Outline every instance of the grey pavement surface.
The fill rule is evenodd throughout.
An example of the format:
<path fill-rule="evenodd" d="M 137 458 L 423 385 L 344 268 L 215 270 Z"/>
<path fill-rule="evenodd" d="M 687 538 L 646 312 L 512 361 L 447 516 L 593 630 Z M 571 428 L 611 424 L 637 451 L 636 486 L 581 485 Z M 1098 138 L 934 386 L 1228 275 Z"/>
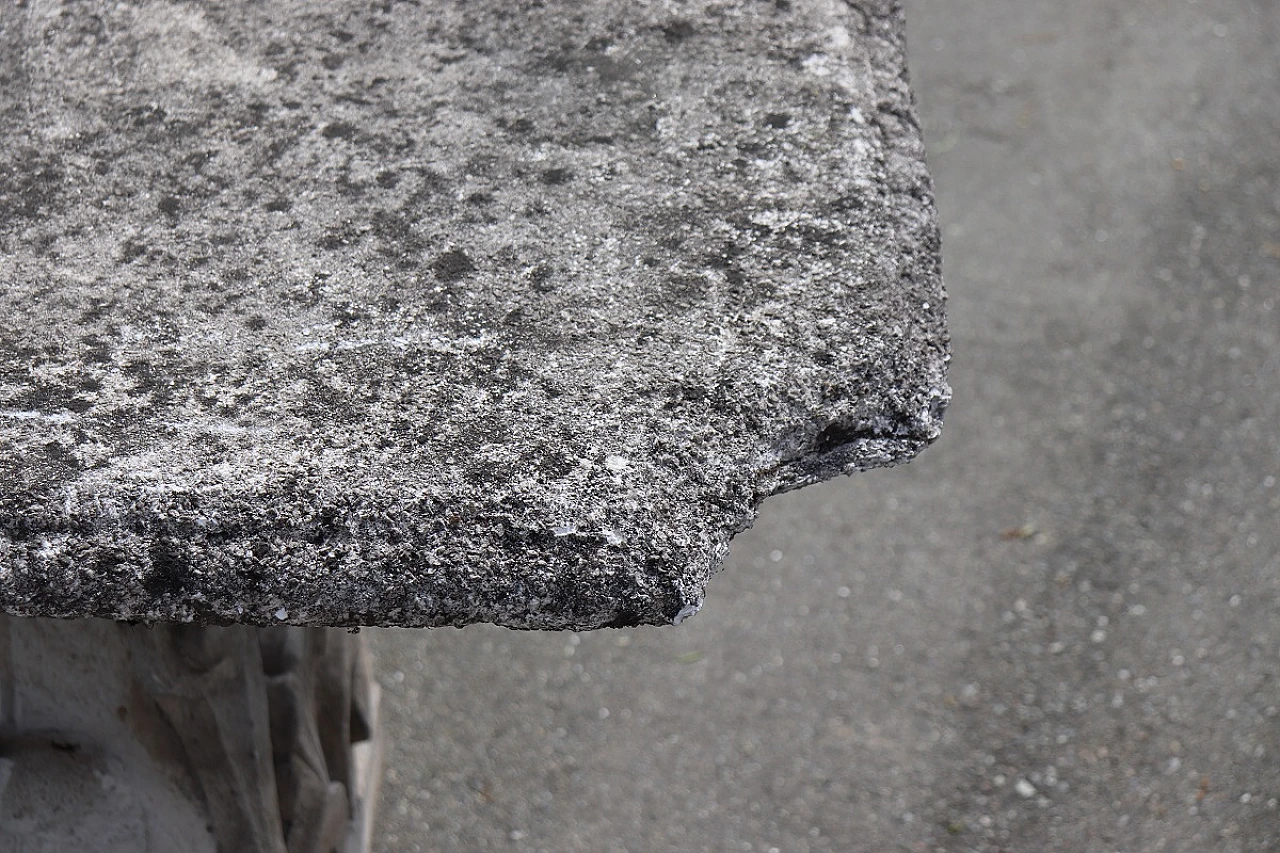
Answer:
<path fill-rule="evenodd" d="M 376 632 L 390 737 L 379 851 L 1266 851 L 1280 849 L 1280 464 L 1280 312 L 1280 4 L 1251 0 L 912 0 L 909 49 L 942 216 L 954 346 L 953 398 L 942 440 L 910 466 L 832 482 L 766 502 L 755 528 L 739 537 L 700 615 L 677 628 L 524 635 L 499 629 Z"/>

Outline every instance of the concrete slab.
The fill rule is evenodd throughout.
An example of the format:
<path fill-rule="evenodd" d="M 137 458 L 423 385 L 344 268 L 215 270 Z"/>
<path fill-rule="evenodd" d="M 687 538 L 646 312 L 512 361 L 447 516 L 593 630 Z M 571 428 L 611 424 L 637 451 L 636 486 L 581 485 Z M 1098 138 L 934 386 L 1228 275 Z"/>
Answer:
<path fill-rule="evenodd" d="M 0 608 L 15 615 L 323 625 L 456 625 L 483 621 L 518 627 L 557 628 L 678 622 L 700 608 L 706 581 L 765 497 L 837 474 L 904 461 L 936 436 L 948 393 L 937 229 L 906 77 L 897 2 L 490 3 L 275 3 L 27 3 L 0 6 Z"/>

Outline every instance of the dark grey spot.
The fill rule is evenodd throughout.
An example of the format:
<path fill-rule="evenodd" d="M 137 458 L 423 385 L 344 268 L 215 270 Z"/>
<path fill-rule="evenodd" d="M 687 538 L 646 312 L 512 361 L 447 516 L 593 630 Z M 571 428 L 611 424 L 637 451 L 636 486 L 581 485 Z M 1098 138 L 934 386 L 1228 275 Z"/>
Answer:
<path fill-rule="evenodd" d="M 353 124 L 346 122 L 334 122 L 325 126 L 321 132 L 324 137 L 330 139 L 340 138 L 343 139 L 349 139 L 356 135 L 357 129 Z"/>
<path fill-rule="evenodd" d="M 543 172 L 540 178 L 541 182 L 546 185 L 553 186 L 563 185 L 569 183 L 573 178 L 573 172 L 565 168 L 553 168 Z"/>
<path fill-rule="evenodd" d="M 449 284 L 459 281 L 476 272 L 477 268 L 470 257 L 462 249 L 453 249 L 438 255 L 431 265 L 432 271 L 442 283 Z"/>

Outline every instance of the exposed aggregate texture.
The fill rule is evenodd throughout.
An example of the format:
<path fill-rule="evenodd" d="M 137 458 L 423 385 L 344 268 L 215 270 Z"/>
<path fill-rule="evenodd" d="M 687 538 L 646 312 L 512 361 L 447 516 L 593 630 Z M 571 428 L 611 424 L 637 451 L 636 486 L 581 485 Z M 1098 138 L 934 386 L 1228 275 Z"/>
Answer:
<path fill-rule="evenodd" d="M 219 623 L 428 626 L 488 622 L 535 629 L 678 622 L 701 607 L 706 582 L 765 496 L 844 473 L 904 461 L 937 436 L 949 392 L 938 235 L 923 151 L 904 70 L 902 11 L 890 0 L 615 2 L 54 2 L 0 3 L 0 609 L 16 614 Z"/>

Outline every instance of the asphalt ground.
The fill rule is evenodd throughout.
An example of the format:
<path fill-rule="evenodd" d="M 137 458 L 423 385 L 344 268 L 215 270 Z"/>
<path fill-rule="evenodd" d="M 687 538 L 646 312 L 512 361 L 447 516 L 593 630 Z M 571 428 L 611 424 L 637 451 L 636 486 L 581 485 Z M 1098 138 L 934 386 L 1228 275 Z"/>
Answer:
<path fill-rule="evenodd" d="M 704 612 L 677 628 L 540 635 L 497 630 L 371 631 L 385 690 L 387 760 L 378 851 L 1280 851 L 1280 255 L 1280 5 L 1270 0 L 910 0 L 910 54 L 944 229 L 956 392 L 942 440 L 908 467 L 854 476 L 769 501 L 712 584 Z"/>

